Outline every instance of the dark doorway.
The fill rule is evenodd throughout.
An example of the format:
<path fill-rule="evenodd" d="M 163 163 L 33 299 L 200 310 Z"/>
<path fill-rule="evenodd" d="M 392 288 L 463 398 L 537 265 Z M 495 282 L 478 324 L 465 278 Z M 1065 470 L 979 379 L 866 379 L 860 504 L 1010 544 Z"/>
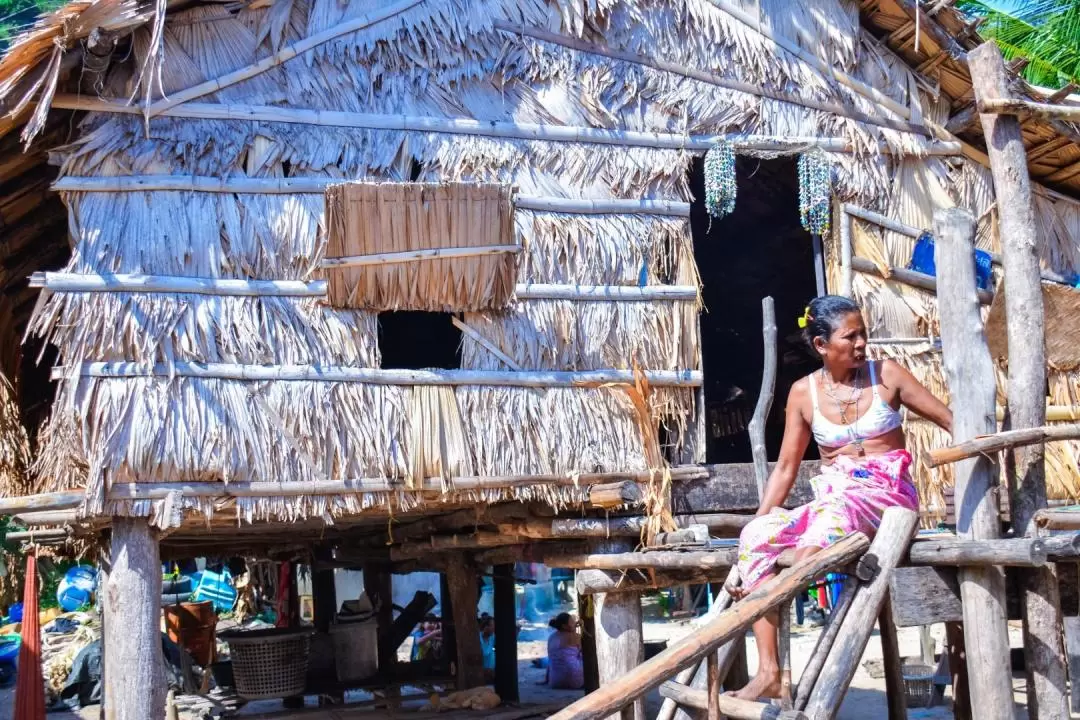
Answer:
<path fill-rule="evenodd" d="M 378 316 L 378 341 L 381 358 L 381 367 L 385 369 L 459 369 L 461 365 L 461 331 L 452 323 L 452 315 L 448 313 L 413 311 L 382 312 Z"/>
<path fill-rule="evenodd" d="M 707 417 L 707 461 L 711 463 L 751 462 L 752 457 L 747 427 L 759 393 L 764 356 L 761 307 L 762 297 L 774 297 L 778 331 L 778 373 L 773 405 L 766 428 L 766 441 L 770 462 L 776 459 L 783 436 L 785 400 L 792 384 L 816 367 L 799 340 L 797 321 L 809 300 L 815 295 L 815 277 L 812 237 L 800 225 L 796 157 L 768 160 L 740 157 L 736 161 L 737 199 L 734 212 L 721 219 L 710 219 L 704 207 L 703 158 L 693 164 L 691 182 L 695 198 L 691 216 L 695 255 L 701 275 L 705 308 L 701 317 L 703 363 Z"/>

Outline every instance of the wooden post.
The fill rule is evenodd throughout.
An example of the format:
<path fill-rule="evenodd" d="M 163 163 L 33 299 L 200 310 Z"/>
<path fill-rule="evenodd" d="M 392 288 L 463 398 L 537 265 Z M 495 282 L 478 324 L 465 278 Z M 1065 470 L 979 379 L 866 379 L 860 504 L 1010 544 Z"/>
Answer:
<path fill-rule="evenodd" d="M 314 567 L 312 573 L 312 600 L 315 627 L 318 632 L 327 633 L 334 621 L 337 609 L 335 574 L 333 568 L 320 567 L 320 563 L 332 561 L 333 557 L 332 548 L 320 546 L 314 549 Z"/>
<path fill-rule="evenodd" d="M 898 507 L 890 507 L 883 514 L 877 534 L 868 552 L 877 558 L 879 572 L 872 582 L 857 589 L 844 623 L 840 627 L 827 660 L 810 695 L 806 711 L 807 716 L 814 720 L 831 720 L 836 716 L 885 600 L 891 573 L 903 556 L 915 530 L 917 515 L 914 511 Z"/>
<path fill-rule="evenodd" d="M 106 710 L 108 720 L 142 720 L 164 716 L 167 684 L 164 669 L 161 635 L 161 565 L 157 535 L 145 518 L 113 517 L 111 533 L 111 568 L 105 593 L 104 609 L 106 618 L 103 636 Z"/>
<path fill-rule="evenodd" d="M 1008 414 L 1012 429 L 1042 427 L 1046 421 L 1046 360 L 1044 338 L 1045 324 L 1034 208 L 1020 121 L 1016 116 L 984 114 L 981 119 L 993 176 L 1007 292 L 1005 297 L 1007 336 L 1010 349 L 1008 368 Z M 1029 715 L 1033 718 L 1069 718 L 1069 710 L 1065 695 L 1066 675 L 1058 581 L 1054 566 L 1019 572 L 1023 588 L 1024 643 Z M 1045 447 L 1042 443 L 1016 449 L 1012 454 L 1015 470 L 1010 475 L 1010 509 L 1013 527 L 1018 534 L 1034 534 L 1033 515 L 1047 505 L 1045 478 Z M 1008 99 L 1010 94 L 1003 59 L 996 43 L 985 43 L 968 55 L 976 104 L 995 99 Z"/>
<path fill-rule="evenodd" d="M 780 606 L 779 610 L 778 647 L 778 657 L 781 673 L 780 705 L 783 710 L 793 710 L 790 627 L 791 602 Z"/>
<path fill-rule="evenodd" d="M 976 220 L 968 211 L 951 208 L 934 214 L 935 260 L 940 283 L 938 294 L 944 364 L 953 407 L 953 439 L 960 441 L 995 431 L 995 375 L 984 332 L 975 290 L 973 252 Z M 1012 720 L 1013 706 L 1005 601 L 1005 579 L 1002 567 L 961 567 L 958 572 L 961 588 L 972 707 L 976 698 L 986 720 Z M 954 465 L 957 534 L 964 539 L 994 539 L 1000 535 L 998 498 L 994 490 L 990 458 L 979 456 Z"/>
<path fill-rule="evenodd" d="M 1064 622 L 1064 628 L 1070 680 L 1070 707 L 1073 712 L 1080 712 L 1080 617 L 1065 617 Z"/>
<path fill-rule="evenodd" d="M 972 720 L 972 711 L 970 700 L 967 666 L 967 659 L 964 644 L 964 629 L 962 623 L 954 622 L 945 623 L 949 668 L 952 680 L 953 696 L 953 710 L 954 720 Z"/>
<path fill-rule="evenodd" d="M 720 694 L 721 690 L 721 681 L 718 661 L 716 653 L 710 653 L 706 656 L 707 674 L 707 720 L 721 720 L 719 705 Z"/>
<path fill-rule="evenodd" d="M 777 367 L 777 330 L 773 297 L 764 297 L 762 301 L 762 320 L 764 348 L 764 361 L 761 384 L 754 412 L 748 426 L 752 453 L 755 477 L 757 482 L 759 501 L 762 496 L 768 476 L 768 460 L 765 439 L 765 427 L 774 397 Z"/>
<path fill-rule="evenodd" d="M 619 593 L 599 593 L 594 596 L 596 647 L 600 687 L 605 686 L 621 678 L 644 661 L 644 650 L 640 594 L 635 592 Z M 619 716 L 612 716 L 611 720 L 620 717 L 624 720 L 644 720 L 645 704 L 642 697 L 622 708 Z M 632 543 L 620 540 L 613 540 L 604 544 L 604 550 L 611 552 L 629 551 L 633 549 Z"/>
<path fill-rule="evenodd" d="M 900 651 L 896 625 L 893 617 L 891 601 L 887 592 L 878 618 L 878 622 L 886 684 L 886 698 L 888 705 L 888 720 L 907 720 L 906 691 L 902 667 L 902 657 Z"/>
<path fill-rule="evenodd" d="M 495 692 L 504 702 L 513 703 L 519 701 L 518 675 L 516 589 L 513 564 L 501 564 L 493 567 L 494 581 L 495 653 Z"/>
<path fill-rule="evenodd" d="M 450 596 L 457 653 L 457 665 L 456 669 L 457 691 L 484 685 L 484 678 L 477 612 L 478 602 L 477 573 L 475 567 L 467 564 L 464 556 L 459 555 L 448 560 L 446 576 Z"/>
<path fill-rule="evenodd" d="M 595 612 L 593 596 L 578 593 L 578 607 L 581 615 L 582 651 L 584 686 L 585 695 L 592 692 L 600 687 L 598 666 L 595 621 Z"/>
<path fill-rule="evenodd" d="M 858 585 L 858 579 L 849 576 L 845 582 L 836 605 L 830 615 L 827 626 L 821 632 L 814 650 L 801 675 L 794 698 L 795 709 L 804 710 L 808 703 L 810 695 L 824 666 L 840 628 L 849 609 Z"/>
<path fill-rule="evenodd" d="M 383 679 L 392 682 L 396 675 L 397 657 L 397 646 L 393 638 L 392 575 L 388 566 L 370 564 L 363 567 L 363 574 L 365 593 L 376 610 L 377 634 L 376 633 L 378 672 Z"/>

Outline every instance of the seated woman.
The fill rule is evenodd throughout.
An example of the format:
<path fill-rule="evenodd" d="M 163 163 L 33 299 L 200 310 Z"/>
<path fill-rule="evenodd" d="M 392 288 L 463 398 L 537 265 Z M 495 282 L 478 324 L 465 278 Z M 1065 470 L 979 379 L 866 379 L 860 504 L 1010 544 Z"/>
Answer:
<path fill-rule="evenodd" d="M 581 647 L 581 639 L 577 632 L 577 620 L 573 615 L 563 612 L 550 621 L 549 625 L 555 630 L 548 639 L 548 680 L 552 689 L 580 689 L 584 687 L 583 662 Z"/>
<path fill-rule="evenodd" d="M 919 500 L 909 474 L 912 458 L 906 448 L 899 407 L 904 406 L 951 432 L 952 413 L 897 362 L 866 360 L 867 333 L 859 307 L 848 298 L 825 295 L 813 300 L 799 324 L 809 347 L 824 367 L 793 384 L 787 401 L 785 429 L 779 458 L 768 480 L 756 519 L 746 526 L 740 536 L 738 566 L 742 587 L 728 589 L 739 600 L 774 574 L 779 554 L 794 547 L 796 560 L 804 559 L 853 532 L 874 533 L 886 508 L 897 505 L 917 511 Z M 778 660 L 778 615 L 775 610 L 752 625 L 760 661 L 755 679 L 734 695 L 743 699 L 774 698 L 780 694 L 780 670 Z M 815 501 L 787 512 L 781 508 L 792 487 L 811 435 L 821 450 L 821 474 L 812 480 Z"/>

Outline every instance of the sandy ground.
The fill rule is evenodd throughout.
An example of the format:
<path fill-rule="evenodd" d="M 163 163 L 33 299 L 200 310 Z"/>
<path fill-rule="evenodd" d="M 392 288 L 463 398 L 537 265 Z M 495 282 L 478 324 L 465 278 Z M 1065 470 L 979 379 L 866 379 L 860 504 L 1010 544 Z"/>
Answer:
<path fill-rule="evenodd" d="M 581 697 L 581 692 L 553 690 L 537 683 L 543 682 L 545 671 L 532 666 L 532 660 L 544 656 L 546 649 L 547 627 L 539 624 L 524 624 L 519 644 L 521 703 L 542 704 L 557 702 L 568 704 Z M 869 643 L 854 679 L 840 710 L 837 720 L 862 720 L 875 717 L 884 718 L 887 712 L 883 680 L 875 679 L 867 670 L 867 661 L 880 660 L 882 651 L 875 635 Z M 820 629 L 793 625 L 792 646 L 792 660 L 796 678 L 812 652 Z M 645 641 L 675 641 L 692 629 L 687 621 L 647 620 L 644 626 Z M 909 710 L 909 718 L 925 720 L 951 718 L 951 687 L 946 693 L 945 703 L 934 708 Z M 900 646 L 902 654 L 909 657 L 919 656 L 920 646 L 917 628 L 900 629 Z M 14 687 L 0 688 L 0 720 L 11 720 L 13 711 Z M 98 720 L 99 708 L 84 708 L 79 714 L 64 712 L 49 714 L 52 720 Z M 279 701 L 260 701 L 246 706 L 240 716 L 251 716 L 280 709 Z M 1016 718 L 1025 718 L 1023 678 L 1014 678 L 1015 697 L 1018 704 Z M 659 695 L 655 691 L 648 696 L 648 717 L 653 717 L 660 704 Z M 752 671 L 756 664 L 756 650 L 751 636 L 748 642 L 749 665 Z M 936 626 L 931 630 L 940 648 L 944 634 L 944 626 Z M 370 698 L 369 693 L 349 693 L 349 701 L 355 701 Z M 1019 629 L 1014 626 L 1011 630 L 1013 647 L 1020 645 Z M 424 703 L 415 700 L 408 706 L 420 708 Z M 405 689 L 406 693 L 421 691 L 415 689 Z M 315 698 L 308 698 L 309 704 L 315 704 Z"/>

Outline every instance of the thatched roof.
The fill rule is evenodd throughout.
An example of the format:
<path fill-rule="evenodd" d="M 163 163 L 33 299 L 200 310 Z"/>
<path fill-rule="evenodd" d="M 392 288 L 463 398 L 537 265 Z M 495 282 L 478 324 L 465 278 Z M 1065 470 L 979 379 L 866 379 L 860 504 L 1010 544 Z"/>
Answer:
<path fill-rule="evenodd" d="M 26 135 L 51 128 L 47 107 L 93 109 L 58 154 L 74 254 L 65 270 L 80 274 L 138 273 L 206 278 L 308 281 L 321 276 L 326 246 L 322 191 L 260 191 L 282 183 L 357 180 L 501 183 L 548 202 L 514 212 L 522 256 L 516 282 L 636 287 L 697 284 L 689 221 L 680 209 L 692 199 L 687 179 L 692 156 L 719 134 L 737 137 L 746 153 L 791 153 L 823 143 L 836 170 L 835 196 L 923 228 L 936 207 L 961 204 L 980 216 L 980 245 L 996 247 L 990 175 L 980 163 L 978 124 L 960 127 L 963 157 L 943 129 L 968 95 L 958 14 L 947 8 L 920 20 L 919 51 L 907 50 L 907 0 L 857 2 L 761 0 L 757 22 L 726 0 L 418 0 L 395 3 L 286 0 L 158 6 L 102 1 L 70 4 L 18 41 L 0 63 L 0 95 L 11 129 L 27 120 Z M 38 463 L 44 488 L 88 483 L 94 512 L 161 513 L 163 500 L 110 500 L 109 487 L 144 482 L 321 482 L 328 478 L 414 481 L 435 467 L 484 476 L 648 471 L 656 467 L 646 430 L 661 421 L 679 433 L 696 407 L 692 389 L 657 387 L 646 409 L 628 389 L 461 386 L 451 391 L 378 384 L 270 379 L 263 383 L 188 374 L 191 364 L 313 365 L 372 370 L 380 365 L 374 312 L 328 308 L 310 298 L 75 292 L 54 295 L 35 316 L 30 329 L 56 342 L 64 363 L 131 362 L 117 378 L 67 370 Z M 469 314 L 464 320 L 486 339 L 463 338 L 462 363 L 469 370 L 579 371 L 605 369 L 683 372 L 701 369 L 695 303 L 528 299 L 503 312 Z M 861 274 L 854 289 L 878 338 L 910 338 L 936 329 L 934 297 L 923 291 Z M 237 515 L 280 517 L 352 514 L 376 505 L 408 507 L 425 499 L 404 489 L 387 492 L 235 501 Z M 1063 274 L 1080 268 L 1080 203 L 1044 189 L 1038 195 L 1045 264 Z M 855 252 L 884 266 L 906 265 L 914 240 L 866 225 L 855 226 Z M 1075 129 L 1030 122 L 1031 141 L 1055 140 L 1030 166 L 1037 178 L 1071 164 Z M 940 395 L 946 394 L 939 361 L 931 348 L 897 343 L 880 351 L 902 357 Z M 535 486 L 472 493 L 464 499 L 541 498 L 554 503 L 582 500 L 582 488 Z M 1076 448 L 1060 445 L 1057 494 L 1077 493 Z M 279 51 L 341 27 L 352 28 L 292 59 L 271 60 Z M 105 76 L 77 77 L 75 52 L 109 59 Z M 908 425 L 915 450 L 942 441 L 936 430 L 914 421 Z M 1080 376 L 1058 372 L 1051 381 L 1056 396 L 1080 394 Z M 948 476 L 923 472 L 920 486 L 931 508 Z M 213 512 L 212 501 L 177 496 L 163 506 Z M 620 211 L 559 210 L 568 199 L 607 203 Z M 1080 175 L 1048 180 L 1061 192 L 1080 196 Z M 157 179 L 134 189 L 114 180 L 125 175 Z M 831 272 L 836 280 L 837 238 L 826 239 Z M 451 451 L 432 439 L 441 432 L 462 442 Z M 416 415 L 438 418 L 442 431 L 419 427 Z M 155 110 L 148 120 L 127 102 L 131 97 Z"/>

